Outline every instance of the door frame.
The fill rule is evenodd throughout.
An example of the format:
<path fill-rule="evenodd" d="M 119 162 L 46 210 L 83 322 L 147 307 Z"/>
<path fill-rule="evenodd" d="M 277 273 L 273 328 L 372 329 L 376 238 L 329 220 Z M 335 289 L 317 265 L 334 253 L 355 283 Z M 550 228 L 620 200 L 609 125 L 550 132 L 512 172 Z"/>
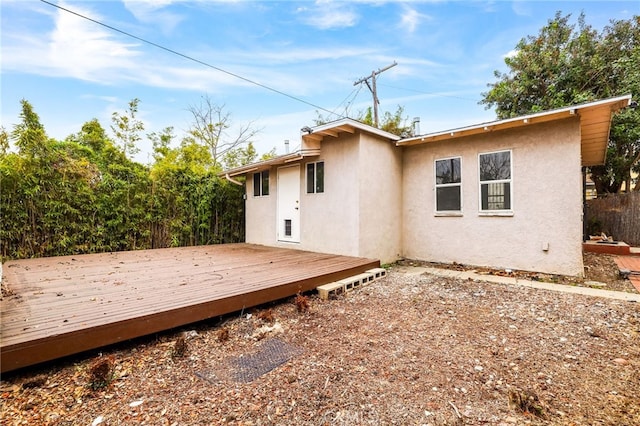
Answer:
<path fill-rule="evenodd" d="M 300 175 L 301 164 L 296 164 L 280 167 L 277 170 L 276 232 L 276 239 L 278 242 L 293 243 L 300 243 L 301 232 L 300 219 L 300 194 L 301 189 L 300 184 L 301 180 Z M 284 220 L 291 220 L 291 236 L 287 238 L 286 234 Z M 290 186 L 285 189 L 281 183 L 281 176 L 286 176 L 291 179 Z M 294 194 L 285 194 L 283 190 L 295 191 Z M 289 207 L 285 207 L 284 204 L 289 202 L 294 203 Z M 290 175 L 280 173 L 285 169 L 289 169 L 287 171 Z M 295 185 L 292 184 L 295 176 Z"/>

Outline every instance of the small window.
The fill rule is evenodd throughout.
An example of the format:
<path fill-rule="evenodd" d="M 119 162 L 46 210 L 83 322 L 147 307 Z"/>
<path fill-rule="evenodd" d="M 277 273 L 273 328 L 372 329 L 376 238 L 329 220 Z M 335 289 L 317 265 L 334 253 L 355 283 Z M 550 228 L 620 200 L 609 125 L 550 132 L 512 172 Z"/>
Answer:
<path fill-rule="evenodd" d="M 511 190 L 512 172 L 511 151 L 503 151 L 479 155 L 480 193 L 480 211 L 496 211 L 511 210 L 511 201 L 512 197 Z"/>
<path fill-rule="evenodd" d="M 315 163 L 307 163 L 307 193 L 324 193 L 324 162 L 317 162 Z"/>
<path fill-rule="evenodd" d="M 436 160 L 435 164 L 436 188 L 436 212 L 461 212 L 461 157 L 456 157 L 441 160 Z"/>
<path fill-rule="evenodd" d="M 269 171 L 268 170 L 258 173 L 254 173 L 253 178 L 253 182 L 254 196 L 258 197 L 259 196 L 265 196 L 269 195 Z"/>

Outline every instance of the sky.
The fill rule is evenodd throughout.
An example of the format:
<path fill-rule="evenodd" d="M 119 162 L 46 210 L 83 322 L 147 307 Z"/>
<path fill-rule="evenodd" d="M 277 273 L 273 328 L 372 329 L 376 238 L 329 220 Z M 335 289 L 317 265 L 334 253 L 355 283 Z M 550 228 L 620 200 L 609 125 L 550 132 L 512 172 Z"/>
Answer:
<path fill-rule="evenodd" d="M 140 38 L 133 38 L 38 0 L 0 0 L 1 124 L 9 132 L 19 120 L 21 98 L 30 101 L 50 137 L 61 140 L 81 129 L 82 124 L 96 118 L 111 135 L 112 113 L 123 113 L 132 99 L 140 99 L 138 117 L 145 125 L 144 135 L 173 126 L 177 145 L 193 121 L 189 108 L 198 107 L 206 96 L 230 116 L 229 138 L 234 136 L 240 127 L 249 125 L 258 132 L 252 141 L 260 154 L 275 148 L 278 154 L 284 153 L 284 140 L 289 140 L 293 150 L 300 145 L 300 128 L 313 125 L 318 116 L 332 120 L 345 116 L 356 117 L 373 104 L 369 87 L 354 82 L 394 63 L 398 64 L 376 76 L 380 113 L 402 107 L 409 124 L 415 116 L 420 118 L 420 134 L 440 131 L 495 120 L 495 113 L 479 103 L 488 84 L 496 81 L 493 71 L 507 72 L 504 60 L 524 36 L 535 35 L 558 11 L 576 18 L 583 11 L 587 22 L 600 32 L 611 20 L 626 20 L 640 13 L 640 1 L 389 1 L 379 0 L 329 1 L 135 0 L 71 1 L 49 0 L 54 4 Z M 144 137 L 136 160 L 151 163 L 151 143 Z M 163 48 L 143 42 L 141 38 Z"/>

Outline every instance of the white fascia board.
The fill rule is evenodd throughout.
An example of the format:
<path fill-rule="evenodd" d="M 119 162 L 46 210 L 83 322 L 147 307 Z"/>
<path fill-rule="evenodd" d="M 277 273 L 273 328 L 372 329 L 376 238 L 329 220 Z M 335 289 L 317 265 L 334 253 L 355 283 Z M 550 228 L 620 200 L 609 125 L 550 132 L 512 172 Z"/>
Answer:
<path fill-rule="evenodd" d="M 489 122 L 431 133 L 421 135 L 403 139 L 396 142 L 399 146 L 422 140 L 423 139 L 431 138 L 449 134 L 453 136 L 460 133 L 483 129 L 489 129 L 511 123 L 520 122 L 524 124 L 537 118 L 566 113 L 572 114 L 572 112 L 578 111 L 584 109 L 590 109 L 609 104 L 613 105 L 620 102 L 624 102 L 622 108 L 631 105 L 632 94 L 621 96 L 560 108 L 527 115 Z"/>

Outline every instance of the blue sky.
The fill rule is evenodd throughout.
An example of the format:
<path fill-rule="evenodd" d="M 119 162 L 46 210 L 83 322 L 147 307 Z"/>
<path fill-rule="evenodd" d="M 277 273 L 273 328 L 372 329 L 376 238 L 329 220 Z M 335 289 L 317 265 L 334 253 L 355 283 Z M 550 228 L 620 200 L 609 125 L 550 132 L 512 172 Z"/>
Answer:
<path fill-rule="evenodd" d="M 494 82 L 493 70 L 506 71 L 504 60 L 521 38 L 536 34 L 558 10 L 576 17 L 584 11 L 587 23 L 600 30 L 612 19 L 621 20 L 640 14 L 640 1 L 340 1 L 216 1 L 194 0 L 52 1 L 61 6 L 291 96 L 290 98 L 141 42 L 35 0 L 1 0 L 1 124 L 9 131 L 17 124 L 21 98 L 30 101 L 51 137 L 61 139 L 80 130 L 81 124 L 96 117 L 110 133 L 111 113 L 124 110 L 131 99 L 140 98 L 139 117 L 145 124 L 145 134 L 171 125 L 180 136 L 192 122 L 188 107 L 199 104 L 203 95 L 225 108 L 235 125 L 249 124 L 260 131 L 253 141 L 260 154 L 275 147 L 282 154 L 286 138 L 294 149 L 300 142 L 300 128 L 313 124 L 318 107 L 343 115 L 355 116 L 373 103 L 367 86 L 354 86 L 354 81 L 396 61 L 398 65 L 381 74 L 377 80 L 381 111 L 395 111 L 400 104 L 409 118 L 420 117 L 421 134 L 494 120 L 495 114 L 478 103 L 489 82 Z M 149 162 L 150 143 L 144 140 L 137 160 Z"/>

